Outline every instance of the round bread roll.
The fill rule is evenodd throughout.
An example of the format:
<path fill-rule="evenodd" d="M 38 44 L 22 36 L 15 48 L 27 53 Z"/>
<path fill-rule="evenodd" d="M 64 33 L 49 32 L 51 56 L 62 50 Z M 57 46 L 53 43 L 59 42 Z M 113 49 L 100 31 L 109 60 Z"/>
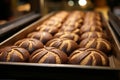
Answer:
<path fill-rule="evenodd" d="M 52 26 L 54 23 L 54 21 L 52 20 L 46 20 L 45 23 L 44 21 L 42 25 Z"/>
<path fill-rule="evenodd" d="M 62 25 L 65 20 L 65 18 L 53 17 L 51 17 L 50 20 L 54 21 L 54 24 L 52 24 L 58 28 L 61 28 Z"/>
<path fill-rule="evenodd" d="M 44 44 L 46 44 L 49 40 L 53 39 L 53 37 L 50 33 L 43 31 L 39 32 L 33 32 L 28 34 L 27 37 L 30 38 L 34 38 L 39 40 Z"/>
<path fill-rule="evenodd" d="M 67 54 L 69 56 L 74 50 L 78 48 L 78 46 L 76 42 L 72 40 L 65 38 L 55 38 L 51 40 L 46 43 L 46 46 L 55 47 L 61 50 Z"/>
<path fill-rule="evenodd" d="M 96 12 L 87 12 L 84 19 L 84 24 L 93 25 L 94 23 L 94 25 L 102 27 L 104 25 L 102 23 L 100 14 Z"/>
<path fill-rule="evenodd" d="M 80 48 L 76 50 L 69 56 L 69 60 L 68 63 L 71 64 L 85 65 L 98 66 L 109 66 L 109 61 L 107 56 L 102 52 L 96 49 L 90 48 Z"/>
<path fill-rule="evenodd" d="M 111 46 L 110 42 L 105 39 L 101 38 L 87 38 L 83 40 L 82 40 L 79 45 L 81 48 L 94 48 L 99 50 L 107 54 L 109 54 L 109 53 L 111 50 Z"/>
<path fill-rule="evenodd" d="M 83 11 L 75 10 L 73 11 L 72 11 L 68 17 L 68 19 L 72 18 L 76 19 L 80 19 L 84 18 L 85 14 Z"/>
<path fill-rule="evenodd" d="M 55 21 L 56 21 L 55 24 L 57 22 L 62 23 L 64 19 L 65 18 L 61 18 L 57 16 L 53 17 L 51 17 L 50 20 Z M 60 16 L 61 16 L 61 15 L 60 14 Z"/>
<path fill-rule="evenodd" d="M 25 49 L 20 47 L 14 46 L 6 46 L 8 47 L 1 48 L 0 51 L 0 61 L 7 62 L 27 62 L 28 61 L 30 56 L 29 52 Z"/>
<path fill-rule="evenodd" d="M 103 25 L 101 21 L 98 21 L 93 19 L 93 20 L 84 21 L 85 24 L 90 25 L 95 25 L 100 27 L 103 28 Z"/>
<path fill-rule="evenodd" d="M 91 32 L 86 32 L 81 35 L 80 40 L 82 40 L 88 38 L 102 38 L 107 39 L 107 36 L 104 34 L 106 33 L 95 31 Z"/>
<path fill-rule="evenodd" d="M 41 49 L 39 49 L 37 50 L 32 53 L 30 57 L 30 62 L 37 63 L 49 63 L 58 64 L 62 64 L 67 63 L 68 59 L 66 54 L 60 50 L 56 48 L 52 47 L 45 47 Z"/>
<path fill-rule="evenodd" d="M 57 33 L 58 32 L 58 28 L 54 26 L 53 26 L 41 25 L 43 26 L 39 26 L 36 28 L 37 29 L 35 30 L 48 32 L 53 35 Z"/>
<path fill-rule="evenodd" d="M 66 14 L 62 13 L 61 14 L 57 14 L 51 17 L 49 20 L 51 20 L 55 21 L 56 24 L 56 22 L 63 23 L 68 15 L 68 12 L 67 14 L 65 13 Z"/>
<path fill-rule="evenodd" d="M 83 19 L 84 13 L 79 11 L 74 11 L 67 17 L 66 22 L 65 20 L 62 27 L 65 28 L 67 26 L 68 28 L 68 26 L 76 28 L 80 28 L 83 23 Z"/>
<path fill-rule="evenodd" d="M 80 38 L 77 34 L 68 32 L 59 32 L 55 34 L 54 37 L 57 38 L 67 38 L 73 40 L 77 43 L 79 44 L 80 40 Z"/>
<path fill-rule="evenodd" d="M 81 34 L 80 29 L 76 28 L 71 26 L 72 27 L 69 26 L 68 28 L 67 26 L 65 27 L 63 29 L 63 27 L 58 31 L 61 32 L 67 32 L 74 33 L 80 35 Z"/>
<path fill-rule="evenodd" d="M 33 38 L 25 38 L 20 40 L 17 41 L 17 43 L 16 41 L 14 45 L 17 46 L 24 48 L 29 51 L 30 54 L 34 51 L 38 49 L 43 48 L 45 46 L 42 44 L 43 43 L 38 40 Z"/>
<path fill-rule="evenodd" d="M 101 17 L 100 13 L 96 12 L 91 11 L 93 12 L 90 11 L 86 12 L 86 14 L 84 20 L 87 21 L 91 21 L 92 19 L 96 21 L 101 21 Z"/>
<path fill-rule="evenodd" d="M 43 24 L 47 26 L 60 28 L 62 24 L 60 24 L 62 23 L 57 20 L 49 19 L 51 20 L 49 20 L 44 23 Z"/>
<path fill-rule="evenodd" d="M 70 28 L 74 27 L 75 29 L 78 28 L 79 29 L 80 28 L 82 24 L 82 20 L 78 20 L 80 21 L 78 22 L 71 20 L 66 21 L 64 24 L 63 24 L 61 28 L 63 29 L 67 27 L 71 27 Z"/>
<path fill-rule="evenodd" d="M 94 31 L 103 32 L 103 31 L 102 27 L 98 26 L 93 24 L 94 25 L 87 24 L 83 24 L 85 25 L 81 26 L 80 30 L 81 32 L 81 34 L 87 32 Z"/>
<path fill-rule="evenodd" d="M 55 18 L 64 19 L 61 21 L 65 21 L 64 20 L 69 14 L 69 12 L 67 11 L 61 11 L 57 13 L 53 16 Z M 53 17 L 51 17 L 51 18 L 52 18 Z"/>

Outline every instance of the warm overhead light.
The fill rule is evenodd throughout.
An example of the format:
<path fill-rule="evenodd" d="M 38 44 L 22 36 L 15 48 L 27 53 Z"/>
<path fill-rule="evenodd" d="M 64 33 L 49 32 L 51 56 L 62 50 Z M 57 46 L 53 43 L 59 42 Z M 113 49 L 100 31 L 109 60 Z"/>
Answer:
<path fill-rule="evenodd" d="M 87 3 L 87 1 L 85 0 L 78 0 L 78 4 L 81 6 L 85 6 Z"/>
<path fill-rule="evenodd" d="M 70 0 L 68 2 L 69 7 L 70 6 L 74 6 L 74 1 Z"/>

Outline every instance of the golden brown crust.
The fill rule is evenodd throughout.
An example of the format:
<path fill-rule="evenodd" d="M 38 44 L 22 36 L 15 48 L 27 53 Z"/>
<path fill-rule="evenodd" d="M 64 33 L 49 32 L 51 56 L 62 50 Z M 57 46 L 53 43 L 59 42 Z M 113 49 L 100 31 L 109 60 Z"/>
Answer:
<path fill-rule="evenodd" d="M 90 48 L 80 48 L 76 50 L 69 56 L 69 63 L 72 64 L 86 65 L 97 66 L 108 66 L 109 65 L 109 61 L 107 56 L 102 52 L 96 49 Z"/>
<path fill-rule="evenodd" d="M 96 31 L 91 31 L 93 32 L 89 31 L 91 32 L 86 32 L 81 35 L 80 40 L 82 40 L 88 38 L 102 38 L 107 39 L 107 35 L 106 37 L 105 33 Z"/>
<path fill-rule="evenodd" d="M 30 58 L 30 62 L 39 63 L 48 63 L 61 64 L 67 63 L 68 59 L 66 54 L 60 50 L 56 48 L 52 47 L 44 47 L 44 48 L 36 50 L 36 51 L 31 54 Z"/>
<path fill-rule="evenodd" d="M 58 31 L 61 32 L 67 32 L 74 33 L 80 35 L 81 34 L 80 29 L 76 28 L 71 26 L 72 27 L 64 27 L 63 29 L 63 27 Z"/>
<path fill-rule="evenodd" d="M 40 26 L 39 26 L 35 29 L 38 31 L 43 31 L 48 32 L 53 35 L 57 33 L 59 29 L 57 27 L 53 26 L 42 25 Z"/>
<path fill-rule="evenodd" d="M 20 47 L 14 46 L 8 46 L 6 47 L 5 47 L 1 49 L 0 50 L 0 61 L 11 62 L 27 62 L 29 59 L 30 54 L 29 53 L 26 49 Z"/>
<path fill-rule="evenodd" d="M 28 38 L 33 38 L 37 39 L 43 43 L 44 44 L 46 44 L 49 40 L 53 39 L 53 37 L 50 33 L 43 31 L 39 31 L 41 32 L 32 32 L 27 35 Z"/>
<path fill-rule="evenodd" d="M 55 47 L 61 50 L 67 54 L 68 55 L 70 55 L 74 50 L 78 48 L 78 46 L 76 42 L 72 40 L 65 38 L 55 38 L 51 40 L 46 43 L 46 46 Z"/>
<path fill-rule="evenodd" d="M 85 24 L 80 28 L 81 34 L 82 34 L 86 32 L 94 31 L 103 32 L 103 31 L 102 27 L 98 26 L 94 24 L 90 25 L 91 24 Z"/>
<path fill-rule="evenodd" d="M 65 21 L 62 26 L 62 28 L 69 27 L 70 27 L 73 28 L 71 27 L 78 28 L 79 29 L 83 23 L 84 12 L 78 11 L 72 11 L 70 15 L 69 15 Z"/>
<path fill-rule="evenodd" d="M 33 38 L 26 38 L 19 40 L 13 44 L 16 46 L 18 46 L 24 48 L 29 51 L 30 54 L 34 51 L 40 48 L 43 48 L 45 46 L 42 44 L 43 43 L 38 40 Z"/>
<path fill-rule="evenodd" d="M 57 29 L 61 28 L 62 24 L 68 15 L 69 15 L 69 12 L 66 11 L 61 11 L 55 14 L 54 14 L 54 16 L 52 16 L 49 19 L 43 22 L 41 25 L 38 26 L 38 27 L 36 28 L 36 30 L 40 30 L 41 28 L 44 28 L 44 30 L 43 31 L 47 31 L 51 33 L 54 34 L 55 31 L 53 31 L 53 30 L 57 30 L 58 31 Z M 49 28 L 49 30 L 48 29 L 47 27 L 53 27 L 53 30 L 52 30 L 53 32 L 51 32 L 51 28 Z M 46 30 L 47 29 L 47 30 Z M 49 31 L 50 30 L 50 31 Z"/>
<path fill-rule="evenodd" d="M 103 28 L 103 23 L 102 25 L 101 17 L 100 13 L 91 11 L 88 12 L 87 11 L 84 19 L 84 25 L 87 25 L 85 24 L 90 25 L 95 25 L 100 27 Z"/>
<path fill-rule="evenodd" d="M 110 54 L 109 53 L 111 50 L 111 46 L 110 42 L 105 39 L 101 38 L 87 38 L 83 40 L 82 40 L 79 45 L 81 48 L 94 48 L 106 53 L 106 54 Z"/>
<path fill-rule="evenodd" d="M 91 11 L 87 12 L 86 11 L 85 18 L 84 22 L 85 20 L 85 22 L 89 21 L 93 21 L 94 19 L 94 21 L 98 20 L 96 21 L 101 21 L 101 18 L 100 13 Z"/>
<path fill-rule="evenodd" d="M 55 38 L 67 38 L 73 40 L 77 43 L 79 44 L 80 40 L 80 38 L 77 34 L 68 32 L 59 32 L 55 34 L 54 37 Z"/>

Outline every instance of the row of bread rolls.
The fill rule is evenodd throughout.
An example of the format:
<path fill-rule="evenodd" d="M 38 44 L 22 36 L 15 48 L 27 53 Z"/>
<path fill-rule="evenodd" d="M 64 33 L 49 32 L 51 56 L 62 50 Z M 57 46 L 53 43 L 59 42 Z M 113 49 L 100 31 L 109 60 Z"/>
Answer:
<path fill-rule="evenodd" d="M 62 25 L 64 21 L 69 14 L 67 11 L 62 11 L 60 12 L 59 12 L 53 16 L 49 19 L 47 20 L 41 25 L 36 28 L 37 31 L 45 31 L 51 33 L 53 35 L 57 33 L 59 29 Z"/>
<path fill-rule="evenodd" d="M 82 47 L 89 48 L 94 48 L 99 50 L 105 53 L 105 54 L 109 54 L 110 50 L 111 52 L 111 47 L 110 42 L 109 42 L 107 37 L 105 33 L 104 32 L 104 31 L 101 19 L 100 18 L 100 14 L 99 16 L 97 12 L 87 12 L 85 17 L 83 27 L 82 25 L 81 30 L 83 33 L 81 34 L 81 38 L 80 47 L 84 48 Z M 97 24 L 97 23 L 101 23 L 102 24 Z"/>
<path fill-rule="evenodd" d="M 58 31 L 61 32 L 68 32 L 75 33 L 79 35 L 80 33 L 80 28 L 83 24 L 83 21 L 85 13 L 81 11 L 75 11 L 71 12 L 71 13 L 67 18 L 65 22 L 63 24 L 60 30 Z"/>
<path fill-rule="evenodd" d="M 14 47 L 9 46 L 11 50 L 7 51 L 9 49 L 1 49 L 0 52 L 2 56 L 0 56 L 0 61 L 18 61 L 18 62 L 25 61 L 36 63 L 50 63 L 63 64 L 61 63 L 73 64 L 88 65 L 107 66 L 109 65 L 109 61 L 107 56 L 105 53 L 107 52 L 104 52 L 100 51 L 102 50 L 107 51 L 108 53 L 111 49 L 106 48 L 109 46 L 109 48 L 110 48 L 109 44 L 106 44 L 110 42 L 105 42 L 108 40 L 103 40 L 104 36 L 105 37 L 104 33 L 102 33 L 102 29 L 101 17 L 100 17 L 98 13 L 94 12 L 90 12 L 74 11 L 70 12 L 64 11 L 62 11 L 57 13 L 47 20 L 42 23 L 44 24 L 39 25 L 36 29 L 36 31 L 34 31 L 28 34 L 27 37 L 18 41 L 13 45 Z M 24 53 L 21 51 L 16 49 L 21 48 L 25 50 L 29 53 L 27 60 L 24 59 Z M 82 30 L 83 26 L 86 26 L 83 28 L 88 28 L 94 26 L 95 24 L 95 28 L 98 26 L 101 28 L 101 31 L 93 28 L 86 31 Z M 95 36 L 100 37 L 98 36 L 103 36 L 103 38 L 102 39 L 88 40 L 88 41 L 85 39 L 89 39 L 90 36 Z M 96 47 L 94 47 L 97 43 L 97 48 L 101 47 L 101 49 L 96 49 Z M 17 60 L 17 58 L 16 57 L 18 57 L 21 59 Z M 14 58 L 10 56 L 16 56 Z M 101 24 L 99 24 L 97 23 L 101 23 Z M 9 56 L 6 55 L 9 54 Z M 100 35 L 99 33 L 100 31 Z"/>
<path fill-rule="evenodd" d="M 81 33 L 79 46 L 80 48 L 78 50 L 74 51 L 70 57 L 70 63 L 77 64 L 92 65 L 109 65 L 109 61 L 107 56 L 110 54 L 111 49 L 111 45 L 107 38 L 105 33 L 104 32 L 103 26 L 102 23 L 100 14 L 96 12 L 87 12 L 84 18 L 84 23 L 81 27 L 80 29 Z"/>

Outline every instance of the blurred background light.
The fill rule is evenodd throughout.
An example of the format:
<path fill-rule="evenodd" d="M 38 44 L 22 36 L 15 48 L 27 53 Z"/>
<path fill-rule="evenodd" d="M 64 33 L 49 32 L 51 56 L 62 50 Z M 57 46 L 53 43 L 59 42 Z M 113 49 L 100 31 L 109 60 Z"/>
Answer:
<path fill-rule="evenodd" d="M 70 6 L 74 6 L 74 1 L 70 0 L 68 2 L 69 7 Z"/>
<path fill-rule="evenodd" d="M 85 0 L 78 0 L 78 4 L 81 6 L 83 6 L 87 5 L 87 1 Z"/>

